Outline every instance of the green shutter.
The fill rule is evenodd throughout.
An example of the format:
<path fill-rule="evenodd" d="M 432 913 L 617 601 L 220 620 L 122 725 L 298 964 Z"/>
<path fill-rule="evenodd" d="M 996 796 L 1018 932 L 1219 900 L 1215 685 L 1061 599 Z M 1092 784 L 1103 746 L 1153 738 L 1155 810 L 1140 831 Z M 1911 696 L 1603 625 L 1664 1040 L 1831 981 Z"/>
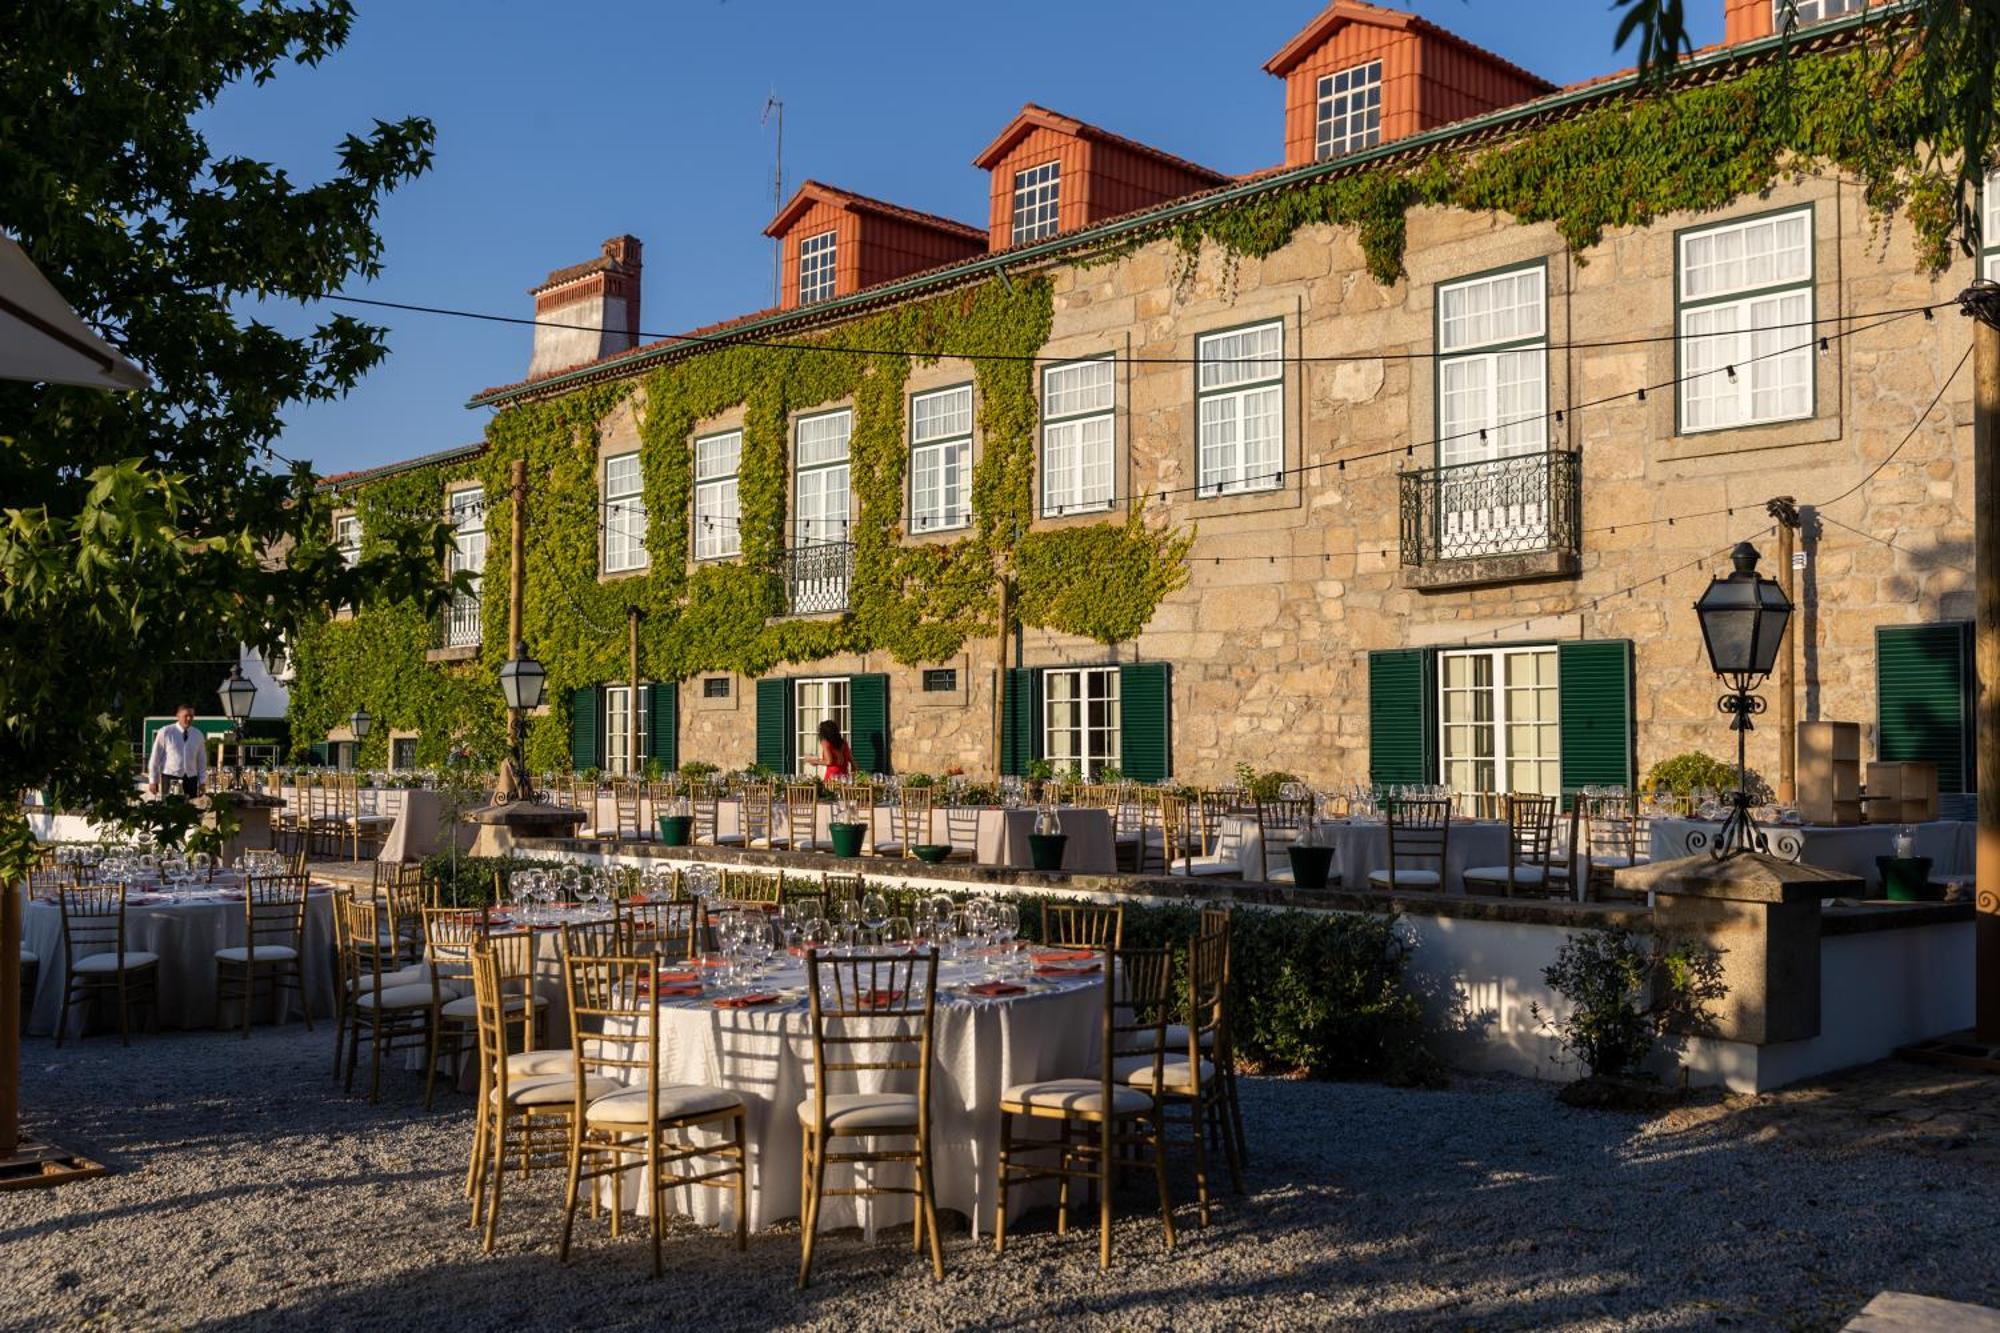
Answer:
<path fill-rule="evenodd" d="M 1565 793 L 1573 793 L 1585 785 L 1629 786 L 1636 782 L 1633 693 L 1633 650 L 1630 640 L 1562 642 L 1557 645 L 1560 739 L 1560 785 Z"/>
<path fill-rule="evenodd" d="M 1426 784 L 1435 780 L 1437 740 L 1436 712 L 1437 702 L 1435 651 L 1426 649 L 1380 650 L 1369 652 L 1370 782 L 1380 785 Z"/>
<path fill-rule="evenodd" d="M 1005 673 L 1003 701 L 1002 748 L 999 771 L 1005 776 L 1022 776 L 1028 764 L 1039 752 L 1041 741 L 1039 724 L 1041 683 L 1039 668 L 1008 668 Z"/>
<path fill-rule="evenodd" d="M 793 695 L 789 678 L 764 678 L 757 681 L 756 756 L 758 765 L 779 774 L 789 774 L 793 767 Z"/>
<path fill-rule="evenodd" d="M 580 772 L 603 767 L 604 692 L 601 684 L 576 688 L 572 693 L 571 716 L 571 760 L 573 771 Z"/>
<path fill-rule="evenodd" d="M 647 701 L 648 725 L 646 758 L 657 761 L 663 770 L 670 772 L 678 768 L 678 682 L 658 682 L 646 687 L 649 693 Z"/>
<path fill-rule="evenodd" d="M 1977 789 L 1974 759 L 1974 679 L 1971 625 L 1963 621 L 1932 624 L 1878 627 L 1876 634 L 1877 717 L 1876 756 L 1881 761 L 1926 761 L 1936 763 L 1939 792 L 1961 794 Z"/>
<path fill-rule="evenodd" d="M 1148 783 L 1164 781 L 1171 775 L 1170 680 L 1168 663 L 1149 662 L 1121 665 L 1119 674 L 1121 743 L 1120 768 L 1127 779 Z"/>
<path fill-rule="evenodd" d="M 882 674 L 864 674 L 849 677 L 850 725 L 851 733 L 849 738 L 857 773 L 864 775 L 890 772 L 890 738 L 888 704 L 888 678 Z"/>

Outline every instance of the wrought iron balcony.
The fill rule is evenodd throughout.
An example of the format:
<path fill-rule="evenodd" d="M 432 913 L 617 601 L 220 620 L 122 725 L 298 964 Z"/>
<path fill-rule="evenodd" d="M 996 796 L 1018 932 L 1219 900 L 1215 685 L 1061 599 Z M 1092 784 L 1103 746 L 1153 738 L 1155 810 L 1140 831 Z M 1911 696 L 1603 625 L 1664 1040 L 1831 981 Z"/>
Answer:
<path fill-rule="evenodd" d="M 1574 557 L 1579 544 L 1580 466 L 1575 452 L 1550 451 L 1400 473 L 1400 543 L 1402 564 L 1415 567 L 1553 552 Z M 1572 572 L 1553 568 L 1525 573 Z"/>
<path fill-rule="evenodd" d="M 853 576 L 855 548 L 852 542 L 808 543 L 788 550 L 782 555 L 787 615 L 800 616 L 845 612 L 849 604 L 849 591 Z"/>
<path fill-rule="evenodd" d="M 441 615 L 437 647 L 448 649 L 478 647 L 482 640 L 481 613 L 480 601 L 477 596 L 457 594 Z"/>

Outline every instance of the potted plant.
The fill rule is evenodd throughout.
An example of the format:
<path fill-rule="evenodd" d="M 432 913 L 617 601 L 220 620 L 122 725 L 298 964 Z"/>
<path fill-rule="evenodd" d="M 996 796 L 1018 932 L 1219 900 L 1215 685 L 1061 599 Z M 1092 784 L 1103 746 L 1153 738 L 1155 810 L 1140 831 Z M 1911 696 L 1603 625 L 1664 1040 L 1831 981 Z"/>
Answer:
<path fill-rule="evenodd" d="M 1023 771 L 1023 779 L 1030 800 L 1040 802 L 1043 784 L 1055 778 L 1055 768 L 1053 763 L 1045 758 L 1037 758 L 1028 762 Z"/>
<path fill-rule="evenodd" d="M 1321 842 L 1316 819 L 1308 818 L 1303 824 L 1297 837 L 1288 848 L 1288 855 L 1292 869 L 1295 888 L 1322 889 L 1327 888 L 1336 847 Z"/>
<path fill-rule="evenodd" d="M 845 858 L 860 857 L 867 826 L 860 821 L 851 798 L 842 796 L 836 804 L 829 825 L 829 833 L 834 855 Z"/>
<path fill-rule="evenodd" d="M 659 814 L 656 822 L 660 839 L 663 845 L 671 847 L 684 847 L 691 844 L 693 821 L 690 799 L 683 793 L 674 797 L 666 803 L 664 813 Z"/>
<path fill-rule="evenodd" d="M 1052 805 L 1044 805 L 1038 810 L 1033 830 L 1029 836 L 1030 859 L 1032 868 L 1039 871 L 1061 871 L 1068 837 L 1061 829 L 1059 816 Z"/>

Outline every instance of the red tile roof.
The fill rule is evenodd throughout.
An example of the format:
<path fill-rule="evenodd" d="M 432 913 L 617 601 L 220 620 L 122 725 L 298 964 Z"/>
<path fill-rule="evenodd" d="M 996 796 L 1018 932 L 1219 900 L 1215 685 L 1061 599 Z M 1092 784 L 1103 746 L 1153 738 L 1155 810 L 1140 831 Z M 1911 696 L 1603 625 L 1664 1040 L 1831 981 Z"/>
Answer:
<path fill-rule="evenodd" d="M 1085 139 L 1114 144 L 1184 172 L 1219 183 L 1231 179 L 1227 175 L 1138 141 L 1030 102 L 1026 104 L 992 142 L 975 157 L 972 165 L 989 170 L 1016 142 L 1036 128 L 1047 128 Z"/>
<path fill-rule="evenodd" d="M 1282 77 L 1314 51 L 1318 50 L 1337 28 L 1345 23 L 1358 22 L 1412 31 L 1454 45 L 1488 64 L 1508 71 L 1520 78 L 1547 91 L 1555 91 L 1556 85 L 1492 52 L 1416 15 L 1355 0 L 1335 0 L 1271 58 L 1262 67 L 1269 73 Z"/>
<path fill-rule="evenodd" d="M 986 231 L 952 219 L 912 209 L 808 179 L 765 228 L 764 234 L 775 237 L 783 233 L 803 210 L 815 202 L 828 202 L 904 221 L 985 245 L 987 237 Z"/>

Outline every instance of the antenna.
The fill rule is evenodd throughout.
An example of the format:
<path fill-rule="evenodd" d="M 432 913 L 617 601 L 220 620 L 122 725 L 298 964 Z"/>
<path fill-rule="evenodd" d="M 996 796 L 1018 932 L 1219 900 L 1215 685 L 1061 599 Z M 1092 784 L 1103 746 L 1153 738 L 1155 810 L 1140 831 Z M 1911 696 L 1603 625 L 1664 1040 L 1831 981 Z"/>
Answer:
<path fill-rule="evenodd" d="M 773 91 L 767 97 L 760 120 L 760 125 L 770 123 L 775 114 L 776 132 L 774 156 L 773 203 L 774 214 L 784 205 L 784 182 L 782 152 L 784 104 Z M 771 302 L 773 306 L 780 304 L 782 297 L 782 236 L 773 239 L 773 282 Z"/>

